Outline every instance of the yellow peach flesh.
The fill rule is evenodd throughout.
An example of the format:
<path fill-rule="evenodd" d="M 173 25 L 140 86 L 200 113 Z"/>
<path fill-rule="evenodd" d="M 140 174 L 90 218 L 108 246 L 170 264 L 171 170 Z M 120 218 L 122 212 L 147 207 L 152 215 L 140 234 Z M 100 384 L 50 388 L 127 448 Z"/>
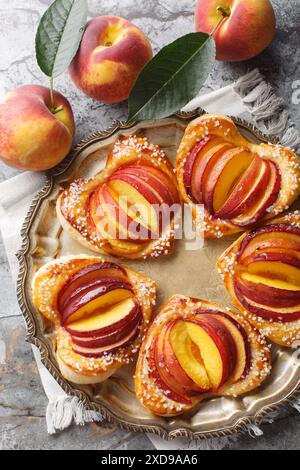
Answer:
<path fill-rule="evenodd" d="M 287 264 L 283 262 L 267 262 L 261 261 L 250 264 L 248 268 L 248 272 L 253 274 L 257 274 L 270 277 L 273 279 L 278 279 L 286 281 L 288 283 L 293 284 L 300 287 L 300 270 L 294 266 Z"/>
<path fill-rule="evenodd" d="M 124 289 L 116 289 L 111 291 L 106 294 L 99 297 L 85 305 L 79 309 L 72 315 L 68 319 L 66 323 L 69 325 L 74 322 L 85 316 L 90 316 L 94 314 L 100 310 L 104 310 L 115 304 L 131 297 L 132 299 L 133 295 L 131 291 Z"/>
<path fill-rule="evenodd" d="M 188 333 L 192 341 L 196 344 L 200 351 L 208 376 L 213 388 L 215 389 L 219 388 L 222 380 L 223 372 L 223 362 L 219 351 L 215 343 L 211 337 L 200 326 L 192 323 L 187 323 L 186 325 Z"/>
<path fill-rule="evenodd" d="M 180 365 L 185 372 L 193 381 L 197 385 L 203 390 L 209 390 L 211 386 L 206 370 L 202 361 L 200 355 L 196 358 L 193 352 L 192 344 L 193 344 L 188 334 L 185 322 L 178 322 L 172 329 L 170 336 L 171 345 L 173 350 Z"/>
<path fill-rule="evenodd" d="M 216 212 L 223 206 L 225 202 L 233 191 L 249 167 L 254 157 L 250 153 L 245 151 L 235 155 L 225 167 L 216 185 L 214 192 L 214 211 Z"/>
<path fill-rule="evenodd" d="M 157 215 L 156 212 L 150 203 L 136 190 L 132 186 L 127 183 L 120 180 L 114 180 L 109 183 L 109 187 L 118 195 L 118 203 L 124 212 L 128 213 L 129 217 L 155 233 L 158 231 Z"/>
<path fill-rule="evenodd" d="M 131 312 L 135 305 L 135 304 L 131 297 L 115 305 L 108 307 L 104 313 L 96 314 L 94 316 L 80 320 L 80 321 L 73 322 L 69 325 L 72 330 L 81 333 L 81 332 L 96 331 L 104 328 L 118 322 L 127 316 Z"/>
<path fill-rule="evenodd" d="M 246 280 L 246 281 L 258 284 L 262 284 L 273 288 L 284 290 L 296 291 L 300 291 L 300 286 L 278 279 L 269 279 L 265 277 L 246 272 L 241 275 L 242 279 Z"/>

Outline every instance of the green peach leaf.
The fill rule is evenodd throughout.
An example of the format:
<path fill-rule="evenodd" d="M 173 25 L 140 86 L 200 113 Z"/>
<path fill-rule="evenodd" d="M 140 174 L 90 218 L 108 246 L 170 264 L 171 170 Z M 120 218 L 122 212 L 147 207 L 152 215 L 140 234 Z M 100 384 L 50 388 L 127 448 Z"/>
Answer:
<path fill-rule="evenodd" d="M 164 118 L 181 109 L 196 96 L 208 77 L 215 62 L 216 50 L 214 39 L 210 35 L 203 33 L 192 33 L 178 39 L 174 42 L 163 48 L 143 69 L 129 97 L 129 122 L 140 120 Z"/>
<path fill-rule="evenodd" d="M 48 76 L 54 78 L 60 75 L 65 71 L 77 52 L 87 20 L 87 4 L 86 0 L 55 0 L 42 17 L 40 21 L 36 36 L 36 56 L 38 64 L 42 71 Z"/>

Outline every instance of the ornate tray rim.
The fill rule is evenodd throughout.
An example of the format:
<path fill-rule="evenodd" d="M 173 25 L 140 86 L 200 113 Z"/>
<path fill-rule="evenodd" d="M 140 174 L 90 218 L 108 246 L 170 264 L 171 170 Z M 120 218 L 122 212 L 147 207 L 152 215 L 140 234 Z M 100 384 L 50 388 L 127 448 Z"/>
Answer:
<path fill-rule="evenodd" d="M 238 419 L 232 427 L 224 427 L 217 430 L 196 432 L 186 427 L 170 431 L 162 425 L 148 425 L 136 424 L 119 417 L 103 404 L 93 402 L 86 393 L 69 384 L 62 376 L 60 372 L 50 358 L 51 354 L 43 337 L 39 337 L 38 325 L 34 313 L 31 311 L 25 290 L 25 282 L 28 270 L 28 257 L 30 249 L 30 230 L 36 215 L 42 203 L 51 192 L 55 184 L 56 177 L 60 176 L 69 169 L 79 152 L 96 142 L 106 139 L 123 130 L 128 130 L 141 123 L 134 122 L 129 124 L 121 121 L 114 121 L 110 127 L 105 130 L 94 133 L 81 141 L 61 164 L 46 173 L 46 182 L 44 186 L 33 199 L 21 230 L 21 247 L 16 255 L 19 262 L 19 270 L 17 284 L 17 299 L 27 327 L 26 341 L 36 346 L 40 351 L 43 364 L 65 392 L 80 399 L 86 409 L 99 412 L 104 419 L 128 431 L 150 433 L 166 439 L 174 439 L 180 437 L 185 437 L 189 439 L 203 440 L 213 438 L 219 438 L 245 431 L 249 425 L 260 425 L 266 415 L 277 411 L 282 407 L 290 403 L 300 395 L 300 378 L 295 388 L 285 398 L 264 407 L 253 415 Z M 238 125 L 251 133 L 260 140 L 278 144 L 280 139 L 270 137 L 251 124 L 240 118 L 232 117 L 233 121 Z M 179 112 L 170 117 L 186 123 L 206 113 L 202 109 L 187 113 Z"/>

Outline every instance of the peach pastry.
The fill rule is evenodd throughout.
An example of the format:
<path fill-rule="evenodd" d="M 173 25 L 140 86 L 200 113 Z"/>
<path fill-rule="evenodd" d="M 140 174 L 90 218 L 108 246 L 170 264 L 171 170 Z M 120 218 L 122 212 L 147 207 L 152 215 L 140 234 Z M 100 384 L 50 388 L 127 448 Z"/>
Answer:
<path fill-rule="evenodd" d="M 269 346 L 257 330 L 240 315 L 223 309 L 219 305 L 203 300 L 199 300 L 177 295 L 172 297 L 159 314 L 151 326 L 141 348 L 137 365 L 135 385 L 137 397 L 142 404 L 155 414 L 167 417 L 176 416 L 189 411 L 206 398 L 217 396 L 235 397 L 246 393 L 258 387 L 270 373 L 271 367 Z"/>
<path fill-rule="evenodd" d="M 300 210 L 295 212 L 282 216 L 251 232 L 246 233 L 229 248 L 221 258 L 218 263 L 219 270 L 224 279 L 225 285 L 235 304 L 251 323 L 255 326 L 268 338 L 275 343 L 285 346 L 299 346 L 300 334 Z"/>
<path fill-rule="evenodd" d="M 134 136 L 122 137 L 116 144 L 109 155 L 105 169 L 90 180 L 78 180 L 74 182 L 62 193 L 57 203 L 57 211 L 59 219 L 64 229 L 81 244 L 93 251 L 127 259 L 140 259 L 169 254 L 172 250 L 174 242 L 174 226 L 175 220 L 180 214 L 180 199 L 173 167 L 163 151 L 157 146 L 149 143 L 145 138 Z"/>
<path fill-rule="evenodd" d="M 230 118 L 222 115 L 213 114 L 202 116 L 189 124 L 179 148 L 177 158 L 177 176 L 180 192 L 184 202 L 191 205 L 194 219 L 198 228 L 203 230 L 206 238 L 220 238 L 225 235 L 247 230 L 259 222 L 273 217 L 288 209 L 300 194 L 300 162 L 298 157 L 290 150 L 279 145 L 265 144 L 256 144 L 249 141 L 239 133 L 237 128 Z M 201 213 L 197 210 L 200 205 L 204 207 L 204 221 Z"/>
<path fill-rule="evenodd" d="M 79 256 L 75 257 L 67 257 L 48 263 L 37 272 L 32 282 L 33 301 L 38 312 L 54 325 L 54 347 L 57 361 L 63 376 L 68 380 L 77 384 L 93 384 L 103 382 L 124 365 L 132 361 L 138 350 L 151 318 L 156 296 L 156 286 L 152 281 L 122 266 L 93 257 Z"/>

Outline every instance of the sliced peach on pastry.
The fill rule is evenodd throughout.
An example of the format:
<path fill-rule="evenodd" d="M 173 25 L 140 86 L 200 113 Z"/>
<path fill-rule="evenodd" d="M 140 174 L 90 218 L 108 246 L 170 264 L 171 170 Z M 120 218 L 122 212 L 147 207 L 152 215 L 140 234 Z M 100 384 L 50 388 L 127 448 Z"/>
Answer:
<path fill-rule="evenodd" d="M 119 196 L 118 203 L 121 208 L 136 222 L 140 223 L 140 224 L 154 233 L 158 233 L 159 228 L 158 225 L 157 214 L 155 210 L 149 202 L 135 189 L 131 185 L 120 180 L 113 180 L 109 182 L 109 187 Z"/>
<path fill-rule="evenodd" d="M 270 224 L 251 232 L 242 242 L 237 256 L 239 263 L 254 253 L 260 252 L 270 248 L 274 248 L 285 249 L 297 252 L 300 252 L 300 231 L 297 227 L 289 226 L 285 224 Z"/>
<path fill-rule="evenodd" d="M 276 201 L 278 199 L 281 186 L 281 177 L 276 165 L 269 161 L 268 162 L 270 173 L 269 177 L 266 181 L 266 189 L 262 190 L 262 195 L 258 199 L 244 214 L 236 218 L 232 219 L 232 223 L 241 227 L 255 224 L 257 222 L 267 214 L 267 211 Z"/>
<path fill-rule="evenodd" d="M 168 384 L 174 391 L 180 395 L 188 396 L 187 395 L 190 389 L 190 385 L 193 385 L 192 381 L 186 376 L 175 356 L 168 338 L 170 330 L 176 322 L 171 322 L 164 325 L 158 336 L 155 352 L 155 361 L 161 372 L 161 376 L 166 384 Z"/>
<path fill-rule="evenodd" d="M 216 210 L 216 217 L 223 219 L 231 219 L 242 214 L 253 205 L 262 192 L 265 185 L 266 177 L 267 179 L 269 172 L 268 165 L 262 158 L 255 157 L 249 167 L 235 187 L 220 209 Z"/>
<path fill-rule="evenodd" d="M 113 263 L 106 262 L 108 263 L 99 263 L 88 266 L 82 269 L 73 276 L 71 278 L 63 287 L 58 296 L 58 307 L 60 311 L 64 308 L 66 302 L 79 293 L 84 290 L 102 282 L 103 279 L 115 279 L 127 281 L 127 276 L 123 268 Z"/>
<path fill-rule="evenodd" d="M 192 178 L 192 173 L 194 169 L 195 164 L 198 159 L 199 162 L 202 158 L 204 152 L 208 152 L 212 148 L 219 144 L 223 143 L 222 139 L 217 137 L 213 135 L 208 135 L 201 140 L 192 150 L 187 157 L 184 168 L 184 183 L 188 196 L 192 196 L 191 188 Z"/>
<path fill-rule="evenodd" d="M 69 301 L 61 312 L 62 323 L 63 325 L 72 323 L 85 316 L 89 316 L 99 310 L 108 308 L 112 305 L 129 298 L 133 296 L 132 288 L 130 284 L 123 281 L 112 281 L 104 282 L 103 283 L 92 288 L 87 289 L 73 297 Z"/>
<path fill-rule="evenodd" d="M 110 334 L 106 333 L 101 330 L 96 334 L 91 335 L 87 331 L 85 337 L 73 335 L 71 335 L 73 343 L 79 346 L 89 348 L 95 348 L 109 346 L 127 337 L 131 331 L 134 331 L 140 324 L 142 320 L 142 313 L 140 308 L 137 305 L 135 309 L 135 314 L 133 314 L 133 310 L 128 317 L 128 321 L 122 325 L 117 326 L 121 322 L 114 323 L 111 327 L 111 329 L 114 324 L 114 329 Z M 111 312 L 114 309 L 110 309 Z"/>
<path fill-rule="evenodd" d="M 156 385 L 167 398 L 176 402 L 188 405 L 192 405 L 192 401 L 188 398 L 175 392 L 163 379 L 161 373 L 161 369 L 158 362 L 157 363 L 157 358 L 155 353 L 156 351 L 158 338 L 156 336 L 152 342 L 149 349 L 148 354 L 148 368 L 150 377 L 151 377 Z"/>
<path fill-rule="evenodd" d="M 179 321 L 171 328 L 169 339 L 173 353 L 174 353 L 180 366 L 196 386 L 203 392 L 207 391 L 211 389 L 211 384 L 198 348 L 195 343 L 193 343 L 188 333 L 188 330 L 184 321 Z"/>
<path fill-rule="evenodd" d="M 251 313 L 258 317 L 260 317 L 267 321 L 283 323 L 288 323 L 300 320 L 300 305 L 290 308 L 276 308 L 256 302 L 250 298 L 246 297 L 240 289 L 240 284 L 235 279 L 234 284 L 235 295 L 244 308 L 248 310 Z"/>
<path fill-rule="evenodd" d="M 200 392 L 196 385 L 186 374 L 177 360 L 169 340 L 169 334 L 175 322 L 170 323 L 165 325 L 159 335 L 155 351 L 155 359 L 159 373 L 163 381 L 175 392 L 180 396 L 191 397 L 196 396 L 196 394 L 200 394 Z"/>
<path fill-rule="evenodd" d="M 189 336 L 199 349 L 210 381 L 214 390 L 218 390 L 230 377 L 236 366 L 236 350 L 234 342 L 229 332 L 218 320 L 211 318 L 206 318 L 200 319 L 200 314 L 195 321 L 186 323 Z"/>
<path fill-rule="evenodd" d="M 150 236 L 149 230 L 140 225 L 138 222 L 133 220 L 121 207 L 119 203 L 119 196 L 110 189 L 108 185 L 103 185 L 99 192 L 99 201 L 108 221 L 115 227 L 116 239 L 121 240 L 145 241 L 149 240 Z"/>
<path fill-rule="evenodd" d="M 220 142 L 211 146 L 209 149 L 206 149 L 199 153 L 194 166 L 192 174 L 191 186 L 191 190 L 194 200 L 198 203 L 203 203 L 204 180 L 204 175 L 207 169 L 212 167 L 219 158 L 226 152 L 234 148 L 232 145 L 224 141 L 220 140 Z"/>
<path fill-rule="evenodd" d="M 92 200 L 91 203 L 91 210 L 92 218 L 96 227 L 98 233 L 103 240 L 107 240 L 109 244 L 117 250 L 118 250 L 119 254 L 125 256 L 129 254 L 132 255 L 136 254 L 142 251 L 144 246 L 143 242 L 139 240 L 132 241 L 120 240 L 116 238 L 117 234 L 117 229 L 116 221 L 113 220 L 109 221 L 106 216 L 99 202 L 93 202 L 94 206 L 93 208 L 94 212 L 92 212 Z M 98 201 L 99 199 L 97 194 Z"/>
<path fill-rule="evenodd" d="M 120 348 L 124 348 L 129 346 L 136 338 L 139 330 L 137 326 L 137 328 L 129 333 L 126 337 L 121 340 L 113 342 L 110 346 L 98 347 L 85 347 L 79 346 L 73 343 L 73 351 L 78 354 L 85 357 L 94 358 L 99 358 L 105 355 L 106 356 L 109 354 L 113 354 L 119 351 Z"/>
<path fill-rule="evenodd" d="M 278 251 L 279 250 L 270 251 L 260 250 L 244 259 L 242 265 L 246 267 L 250 266 L 255 263 L 264 262 L 277 262 L 292 266 L 296 268 L 300 269 L 300 261 L 296 253 L 292 252 L 291 253 L 286 250 Z"/>
<path fill-rule="evenodd" d="M 109 335 L 123 328 L 135 318 L 140 310 L 133 298 L 127 298 L 116 303 L 108 307 L 103 311 L 97 312 L 92 316 L 75 321 L 65 327 L 69 334 L 78 338 L 91 338 L 100 336 Z"/>
<path fill-rule="evenodd" d="M 231 383 L 235 383 L 247 376 L 250 370 L 251 366 L 251 358 L 252 360 L 251 347 L 247 334 L 242 325 L 230 316 L 224 313 L 219 312 L 212 315 L 220 321 L 229 330 L 234 341 L 236 346 L 237 354 L 237 360 L 236 367 L 232 374 L 230 381 Z"/>
<path fill-rule="evenodd" d="M 292 250 L 281 248 L 269 248 L 265 247 L 261 249 L 258 247 L 255 252 L 252 253 L 248 256 L 244 258 L 240 259 L 240 267 L 246 267 L 256 261 L 262 260 L 263 261 L 270 261 L 273 259 L 273 261 L 279 261 L 284 262 L 284 258 L 291 261 L 300 261 L 300 251 L 296 252 Z M 270 258 L 272 255 L 274 258 Z"/>
<path fill-rule="evenodd" d="M 260 261 L 253 263 L 248 266 L 248 273 L 244 274 L 255 274 L 261 277 L 266 277 L 271 280 L 277 280 L 286 284 L 290 284 L 292 288 L 288 290 L 295 290 L 300 289 L 300 271 L 299 267 L 299 260 L 293 260 L 294 264 L 286 264 L 284 259 L 283 262 L 269 261 Z M 295 263 L 298 262 L 298 263 L 295 267 Z"/>
<path fill-rule="evenodd" d="M 113 175 L 111 179 L 122 179 L 130 184 L 138 191 L 152 204 L 166 204 L 171 205 L 178 202 L 179 198 L 177 189 L 168 175 L 154 167 L 143 165 L 134 165 L 126 167 L 120 169 Z"/>
<path fill-rule="evenodd" d="M 240 292 L 246 297 L 253 300 L 254 302 L 266 305 L 270 307 L 278 308 L 285 307 L 294 307 L 300 304 L 300 289 L 295 290 L 291 290 L 291 285 L 275 279 L 268 279 L 255 275 L 247 273 L 243 273 L 242 275 L 236 278 L 236 284 Z"/>
<path fill-rule="evenodd" d="M 227 151 L 221 156 L 219 158 L 211 169 L 208 167 L 203 176 L 203 197 L 205 205 L 212 214 L 217 212 L 223 205 L 239 182 L 243 175 L 249 167 L 253 160 L 253 156 L 250 151 L 239 148 L 235 148 Z"/>

